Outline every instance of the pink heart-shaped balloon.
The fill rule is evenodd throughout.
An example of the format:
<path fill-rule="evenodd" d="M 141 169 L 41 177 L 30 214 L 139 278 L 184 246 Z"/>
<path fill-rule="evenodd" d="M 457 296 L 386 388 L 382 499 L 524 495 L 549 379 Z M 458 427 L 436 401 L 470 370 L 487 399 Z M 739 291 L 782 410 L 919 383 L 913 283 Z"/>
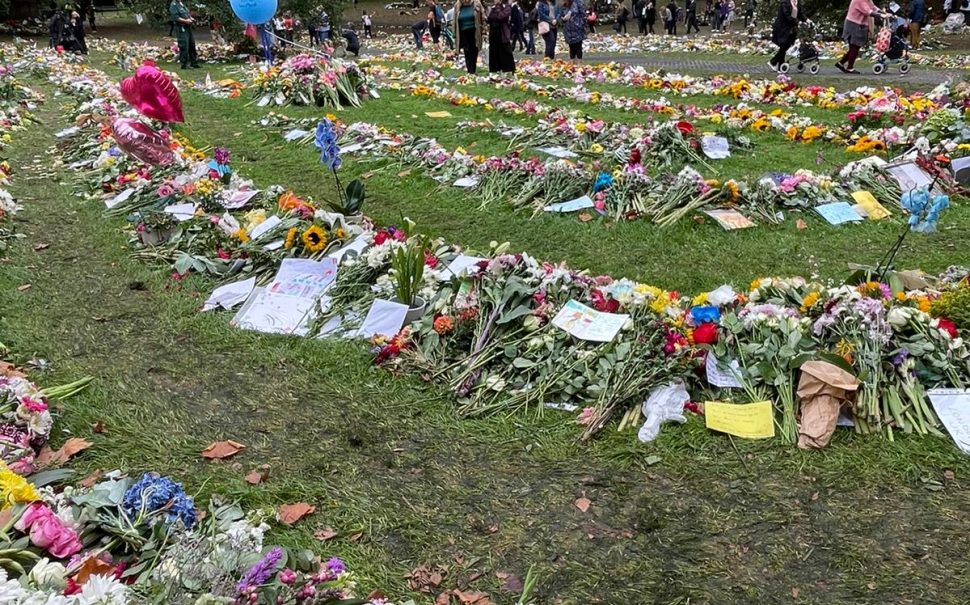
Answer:
<path fill-rule="evenodd" d="M 129 118 L 116 118 L 112 123 L 112 134 L 121 150 L 139 161 L 156 166 L 165 166 L 171 164 L 175 158 L 174 154 L 169 147 L 168 139 L 141 121 Z"/>
<path fill-rule="evenodd" d="M 182 103 L 179 92 L 168 76 L 148 60 L 136 70 L 134 75 L 122 81 L 120 87 L 122 96 L 144 116 L 165 122 L 184 122 Z"/>

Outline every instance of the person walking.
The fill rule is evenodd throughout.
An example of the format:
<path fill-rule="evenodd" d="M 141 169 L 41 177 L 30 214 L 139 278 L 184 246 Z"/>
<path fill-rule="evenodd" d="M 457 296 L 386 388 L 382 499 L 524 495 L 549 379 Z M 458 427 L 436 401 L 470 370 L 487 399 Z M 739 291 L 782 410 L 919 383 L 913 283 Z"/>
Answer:
<path fill-rule="evenodd" d="M 676 35 L 677 31 L 676 29 L 678 8 L 675 2 L 671 1 L 666 7 L 664 13 L 665 28 L 668 35 Z"/>
<path fill-rule="evenodd" d="M 76 43 L 75 49 L 82 54 L 88 54 L 88 49 L 85 40 L 85 25 L 84 20 L 78 12 L 74 11 L 71 14 L 70 22 L 69 26 L 74 36 Z"/>
<path fill-rule="evenodd" d="M 511 23 L 511 14 L 512 10 L 508 0 L 495 0 L 486 17 L 489 25 L 489 73 L 503 72 L 512 73 L 516 70 L 512 48 Z"/>
<path fill-rule="evenodd" d="M 647 32 L 651 34 L 655 34 L 655 28 L 654 30 L 657 15 L 656 0 L 648 0 L 644 12 L 646 19 Z"/>
<path fill-rule="evenodd" d="M 910 45 L 913 50 L 919 48 L 921 31 L 927 20 L 927 14 L 925 0 L 910 0 L 908 15 L 910 34 Z"/>
<path fill-rule="evenodd" d="M 535 5 L 528 13 L 526 21 L 526 26 L 527 40 L 525 54 L 528 55 L 536 55 L 535 38 L 535 31 L 538 25 L 537 8 Z"/>
<path fill-rule="evenodd" d="M 538 31 L 544 42 L 544 57 L 550 59 L 555 59 L 555 52 L 557 32 L 557 7 L 551 4 L 549 0 L 538 0 L 537 5 L 537 11 Z"/>
<path fill-rule="evenodd" d="M 362 18 L 362 24 L 365 37 L 369 39 L 373 37 L 372 32 L 372 19 L 367 11 L 363 11 Z"/>
<path fill-rule="evenodd" d="M 564 37 L 568 45 L 570 61 L 574 64 L 578 64 L 583 59 L 583 42 L 586 36 L 587 15 L 582 0 L 563 0 L 562 8 L 563 12 L 561 19 L 564 25 Z"/>
<path fill-rule="evenodd" d="M 621 6 L 619 13 L 616 18 L 615 31 L 618 33 L 627 34 L 627 22 L 629 18 L 630 14 L 629 9 L 625 6 Z"/>
<path fill-rule="evenodd" d="M 646 0 L 637 0 L 634 5 L 633 16 L 637 23 L 637 32 L 642 35 L 646 33 L 646 20 L 645 18 Z"/>
<path fill-rule="evenodd" d="M 589 33 L 595 34 L 595 26 L 598 20 L 598 15 L 595 9 L 595 6 L 591 6 L 591 9 L 587 15 L 586 21 L 588 25 L 589 29 Z"/>
<path fill-rule="evenodd" d="M 170 16 L 175 25 L 175 29 L 179 52 L 179 61 L 181 69 L 200 68 L 192 28 L 194 21 L 188 9 L 183 0 L 173 0 L 169 8 Z"/>
<path fill-rule="evenodd" d="M 95 6 L 93 0 L 88 0 L 85 10 L 87 14 L 88 21 L 92 32 L 97 32 L 96 21 L 96 13 Z"/>
<path fill-rule="evenodd" d="M 453 31 L 459 47 L 464 55 L 466 70 L 470 75 L 476 73 L 479 52 L 482 46 L 484 26 L 485 21 L 484 10 L 480 0 L 457 0 L 454 8 Z"/>
<path fill-rule="evenodd" d="M 778 71 L 781 64 L 785 62 L 785 58 L 789 49 L 793 46 L 797 37 L 798 22 L 806 20 L 799 9 L 798 0 L 781 0 L 772 29 L 772 42 L 778 47 L 778 51 L 768 62 L 769 67 L 774 71 Z"/>
<path fill-rule="evenodd" d="M 525 50 L 528 46 L 524 34 L 526 17 L 518 3 L 518 0 L 512 0 L 511 5 L 511 12 L 510 23 L 512 39 L 512 48 L 514 53 L 518 44 L 521 50 Z"/>
<path fill-rule="evenodd" d="M 435 0 L 427 0 L 426 4 L 428 9 L 427 21 L 428 25 L 428 29 L 434 45 L 436 49 L 440 48 L 440 39 L 444 18 L 444 14 L 440 7 L 436 4 Z"/>
<path fill-rule="evenodd" d="M 757 6 L 757 0 L 745 0 L 745 5 L 744 20 L 745 28 L 748 28 L 752 26 L 754 22 L 755 11 Z"/>
<path fill-rule="evenodd" d="M 50 41 L 49 42 L 49 48 L 56 49 L 60 44 L 65 29 L 68 25 L 68 21 L 62 9 L 58 6 L 55 9 L 48 25 Z"/>
<path fill-rule="evenodd" d="M 687 35 L 691 35 L 691 28 L 694 28 L 695 33 L 700 33 L 697 18 L 697 13 L 696 0 L 687 0 L 686 7 L 686 31 Z"/>
<path fill-rule="evenodd" d="M 872 0 L 851 0 L 843 27 L 843 40 L 848 44 L 849 49 L 835 65 L 837 69 L 845 73 L 856 74 L 860 73 L 854 67 L 855 62 L 858 58 L 861 47 L 867 43 L 870 29 L 869 22 L 871 17 L 878 16 L 888 19 L 889 15 L 883 12 L 873 4 Z"/>

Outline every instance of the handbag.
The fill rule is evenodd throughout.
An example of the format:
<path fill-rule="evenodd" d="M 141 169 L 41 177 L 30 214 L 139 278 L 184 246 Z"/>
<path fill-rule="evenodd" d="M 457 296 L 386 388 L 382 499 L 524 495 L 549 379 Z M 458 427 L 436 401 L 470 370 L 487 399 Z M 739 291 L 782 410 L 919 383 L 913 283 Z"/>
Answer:
<path fill-rule="evenodd" d="M 597 20 L 597 15 L 595 11 L 591 11 L 587 17 L 587 22 L 591 23 L 595 23 Z"/>
<path fill-rule="evenodd" d="M 884 53 L 888 51 L 890 47 L 892 33 L 889 27 L 883 27 L 879 32 L 876 39 L 875 46 L 876 51 L 880 53 Z"/>
<path fill-rule="evenodd" d="M 541 21 L 538 25 L 538 34 L 543 35 L 549 33 L 550 29 L 549 23 L 545 21 Z"/>

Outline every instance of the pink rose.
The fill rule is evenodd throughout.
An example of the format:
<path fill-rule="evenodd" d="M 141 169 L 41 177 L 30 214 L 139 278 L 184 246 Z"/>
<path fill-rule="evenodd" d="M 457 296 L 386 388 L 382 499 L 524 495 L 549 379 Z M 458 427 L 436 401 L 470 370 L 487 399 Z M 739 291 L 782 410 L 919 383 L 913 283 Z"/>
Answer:
<path fill-rule="evenodd" d="M 41 502 L 34 502 L 14 525 L 17 530 L 26 533 L 29 529 L 29 536 L 32 543 L 37 547 L 45 550 L 57 558 L 66 558 L 76 553 L 82 549 L 82 545 L 76 532 L 55 515 L 47 505 Z"/>

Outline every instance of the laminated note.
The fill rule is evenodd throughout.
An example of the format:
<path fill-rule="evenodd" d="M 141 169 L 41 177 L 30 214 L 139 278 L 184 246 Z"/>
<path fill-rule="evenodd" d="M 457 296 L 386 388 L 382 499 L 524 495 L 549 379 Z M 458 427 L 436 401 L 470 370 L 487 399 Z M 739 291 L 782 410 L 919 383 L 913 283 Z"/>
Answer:
<path fill-rule="evenodd" d="M 166 213 L 173 215 L 177 221 L 181 222 L 189 220 L 193 218 L 197 208 L 194 203 L 184 203 L 180 204 L 176 204 L 167 206 L 162 210 Z"/>
<path fill-rule="evenodd" d="M 599 312 L 575 300 L 569 300 L 557 314 L 552 321 L 553 324 L 573 336 L 583 340 L 598 342 L 609 342 L 613 340 L 628 319 L 630 315 Z"/>
<path fill-rule="evenodd" d="M 202 310 L 206 311 L 221 307 L 225 309 L 229 309 L 245 301 L 249 296 L 255 287 L 256 278 L 254 277 L 244 280 L 224 285 L 216 288 L 204 303 Z"/>
<path fill-rule="evenodd" d="M 879 203 L 871 193 L 867 191 L 857 191 L 852 193 L 853 198 L 864 213 L 867 218 L 871 220 L 881 220 L 892 215 L 883 205 Z"/>
<path fill-rule="evenodd" d="M 966 454 L 970 454 L 970 389 L 933 389 L 928 391 L 928 396 L 937 415 L 960 450 Z"/>
<path fill-rule="evenodd" d="M 708 352 L 705 364 L 707 379 L 710 384 L 717 387 L 728 388 L 739 388 L 743 386 L 739 379 L 741 373 L 739 364 L 736 359 L 731 360 L 729 365 L 723 366 L 716 356 L 712 352 Z"/>
<path fill-rule="evenodd" d="M 327 290 L 336 278 L 337 272 L 337 264 L 334 258 L 327 257 L 319 261 L 304 259 L 292 258 L 284 259 L 273 281 L 266 289 L 271 292 L 309 299 L 316 299 Z"/>
<path fill-rule="evenodd" d="M 112 198 L 105 200 L 105 204 L 108 209 L 114 208 L 114 207 L 130 198 L 135 192 L 135 189 L 126 189 L 126 190 Z"/>
<path fill-rule="evenodd" d="M 577 154 L 565 148 L 558 146 L 546 147 L 538 148 L 538 150 L 554 157 L 562 159 L 569 159 L 578 157 Z"/>
<path fill-rule="evenodd" d="M 816 206 L 815 210 L 828 222 L 833 225 L 840 225 L 849 222 L 855 222 L 862 221 L 863 217 L 856 212 L 851 205 L 846 202 L 835 202 Z"/>
<path fill-rule="evenodd" d="M 706 425 L 709 429 L 748 439 L 760 439 L 774 437 L 773 407 L 770 401 L 766 401 L 744 404 L 738 404 L 710 401 L 705 403 L 704 412 Z"/>
<path fill-rule="evenodd" d="M 587 195 L 565 202 L 557 203 L 544 207 L 544 212 L 549 212 L 564 213 L 577 211 L 582 209 L 589 208 L 594 206 L 594 201 Z"/>
<path fill-rule="evenodd" d="M 454 258 L 439 276 L 439 281 L 444 281 L 467 274 L 473 273 L 472 269 L 485 258 L 461 254 Z"/>
<path fill-rule="evenodd" d="M 708 210 L 705 213 L 716 221 L 720 226 L 726 230 L 735 230 L 753 227 L 756 225 L 749 219 L 736 210 L 728 209 Z"/>
<path fill-rule="evenodd" d="M 730 153 L 728 141 L 725 137 L 717 136 L 704 136 L 701 140 L 701 144 L 702 150 L 706 156 L 712 159 L 723 159 L 730 157 Z"/>
<path fill-rule="evenodd" d="M 360 338 L 370 338 L 379 335 L 391 338 L 399 332 L 404 323 L 408 308 L 405 304 L 379 299 L 375 299 L 362 324 L 356 335 Z"/>

